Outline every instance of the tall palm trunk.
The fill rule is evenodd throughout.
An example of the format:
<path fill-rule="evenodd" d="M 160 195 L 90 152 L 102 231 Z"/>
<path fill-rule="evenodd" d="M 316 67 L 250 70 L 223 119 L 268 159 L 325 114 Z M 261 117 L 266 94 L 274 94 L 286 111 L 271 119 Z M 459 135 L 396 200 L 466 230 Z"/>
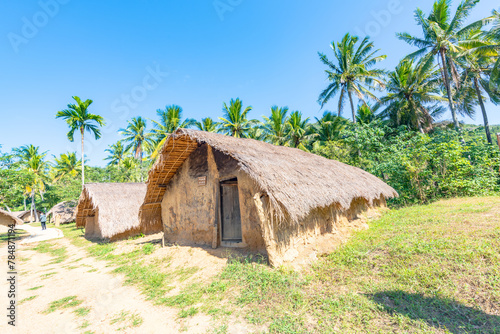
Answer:
<path fill-rule="evenodd" d="M 350 102 L 352 112 L 353 122 L 355 126 L 355 137 L 357 143 L 358 141 L 358 136 L 356 123 L 357 123 L 355 110 L 354 107 L 352 96 L 352 94 L 350 90 L 348 90 L 348 94 Z M 358 148 L 357 154 L 358 152 L 358 157 L 362 158 L 361 157 L 361 152 Z"/>
<path fill-rule="evenodd" d="M 492 140 L 490 132 L 488 119 L 486 111 L 484 104 L 479 86 L 478 79 L 474 77 L 474 84 L 476 91 L 477 96 L 480 104 L 483 116 L 484 123 L 487 139 L 489 144 L 492 144 Z"/>
<path fill-rule="evenodd" d="M 35 214 L 36 210 L 35 203 L 35 194 L 34 189 L 32 189 L 31 194 L 31 205 L 30 216 L 30 220 L 31 222 L 36 221 L 36 217 Z M 34 219 L 35 217 L 35 221 Z"/>
<path fill-rule="evenodd" d="M 449 106 L 451 111 L 454 124 L 455 128 L 457 131 L 460 129 L 457 116 L 456 113 L 453 103 L 453 99 L 451 93 L 450 83 L 449 81 L 448 72 L 446 66 L 445 52 L 443 48 L 439 51 L 441 58 L 441 67 L 443 78 L 447 92 L 449 102 Z"/>
<path fill-rule="evenodd" d="M 81 152 L 82 170 L 82 189 L 83 189 L 85 182 L 85 178 L 84 161 L 84 128 L 82 127 L 80 128 L 81 134 Z"/>
<path fill-rule="evenodd" d="M 142 141 L 140 142 L 138 142 L 136 149 L 135 156 L 136 160 L 138 160 L 142 165 Z"/>
<path fill-rule="evenodd" d="M 350 102 L 352 112 L 353 122 L 355 125 L 356 123 L 356 117 L 353 101 L 352 97 L 352 93 L 349 89 L 348 91 L 348 94 Z"/>

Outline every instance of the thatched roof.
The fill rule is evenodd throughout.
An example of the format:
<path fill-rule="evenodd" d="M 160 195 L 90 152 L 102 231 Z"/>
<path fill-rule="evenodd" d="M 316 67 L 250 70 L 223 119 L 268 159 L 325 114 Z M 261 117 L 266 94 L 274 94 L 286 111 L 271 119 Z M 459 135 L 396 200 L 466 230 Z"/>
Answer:
<path fill-rule="evenodd" d="M 23 220 L 28 218 L 31 217 L 31 210 L 27 210 L 25 211 L 21 211 L 11 212 L 11 214 L 16 216 L 17 217 Z M 42 214 L 42 211 L 38 210 L 35 211 L 40 215 Z"/>
<path fill-rule="evenodd" d="M 30 212 L 28 211 L 12 211 L 14 212 L 10 212 L 10 214 L 15 216 L 19 218 L 22 214 L 23 216 L 26 212 Z"/>
<path fill-rule="evenodd" d="M 298 149 L 272 145 L 264 142 L 251 139 L 242 139 L 190 129 L 179 129 L 167 139 L 155 164 L 149 172 L 147 193 L 140 212 L 142 224 L 161 224 L 161 202 L 168 183 L 182 164 L 196 148 L 204 143 L 236 160 L 240 168 L 252 178 L 261 191 L 267 194 L 279 217 L 297 223 L 315 208 L 327 207 L 336 204 L 345 209 L 349 208 L 353 199 L 362 198 L 370 203 L 375 199 L 396 197 L 398 192 L 373 175 L 359 169 L 334 160 L 330 160 Z"/>
<path fill-rule="evenodd" d="M 85 227 L 85 217 L 97 215 L 99 227 L 103 237 L 109 239 L 116 235 L 120 234 L 139 227 L 138 213 L 140 206 L 143 202 L 146 191 L 146 185 L 143 183 L 98 183 L 94 184 L 86 184 L 83 189 L 78 203 L 76 215 L 76 227 Z"/>
<path fill-rule="evenodd" d="M 51 208 L 49 212 L 47 213 L 47 217 L 51 215 L 56 216 L 54 215 L 59 215 L 60 219 L 60 223 L 64 224 L 74 222 L 76 219 L 76 207 L 77 203 L 74 201 L 66 201 L 57 204 Z"/>
<path fill-rule="evenodd" d="M 22 225 L 23 223 L 23 221 L 16 216 L 14 214 L 0 209 L 0 225 L 8 226 L 9 225 L 13 224 L 18 225 Z"/>

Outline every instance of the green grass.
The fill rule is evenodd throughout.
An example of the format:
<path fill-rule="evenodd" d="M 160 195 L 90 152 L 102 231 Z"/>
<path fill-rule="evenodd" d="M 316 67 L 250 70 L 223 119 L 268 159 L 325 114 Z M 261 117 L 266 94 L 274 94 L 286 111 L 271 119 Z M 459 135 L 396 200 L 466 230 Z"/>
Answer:
<path fill-rule="evenodd" d="M 90 326 L 91 324 L 90 322 L 86 320 L 86 321 L 83 322 L 78 328 L 80 329 L 84 329 Z"/>
<path fill-rule="evenodd" d="M 143 245 L 142 250 L 145 255 L 149 255 L 153 253 L 155 249 L 155 246 L 153 244 L 149 243 Z"/>
<path fill-rule="evenodd" d="M 394 332 L 417 333 L 500 333 L 500 228 L 500 197 L 455 199 L 390 211 L 371 223 L 369 230 L 355 233 L 346 243 L 331 254 L 321 256 L 311 268 L 298 272 L 286 267 L 271 268 L 262 261 L 256 261 L 252 258 L 232 259 L 218 275 L 209 281 L 192 281 L 174 295 L 167 294 L 177 281 L 182 282 L 193 276 L 199 268 L 187 267 L 168 269 L 169 259 L 161 263 L 144 263 L 145 246 L 137 245 L 137 249 L 129 253 L 114 256 L 112 246 L 101 245 L 92 247 L 91 255 L 109 261 L 109 265 L 116 266 L 115 272 L 126 275 L 126 282 L 139 288 L 145 296 L 156 304 L 179 308 L 179 318 L 192 316 L 198 313 L 209 314 L 217 323 L 213 332 L 224 333 L 229 329 L 226 325 L 229 318 L 244 318 L 250 325 L 265 326 L 270 333 L 375 333 Z"/>
<path fill-rule="evenodd" d="M 51 273 L 44 274 L 39 277 L 43 280 L 51 278 L 54 275 L 58 273 L 56 272 L 49 272 Z"/>
<path fill-rule="evenodd" d="M 103 258 L 114 251 L 116 247 L 116 245 L 111 243 L 103 243 L 101 244 L 96 244 L 89 247 L 87 249 L 90 255 L 99 258 Z"/>
<path fill-rule="evenodd" d="M 50 241 L 41 241 L 43 242 L 39 242 L 37 246 L 36 246 L 31 249 L 41 253 L 46 253 L 54 257 L 54 260 L 48 264 L 53 264 L 60 263 L 64 261 L 68 258 L 66 247 L 62 246 L 58 247 L 55 247 L 55 245 L 51 244 Z"/>
<path fill-rule="evenodd" d="M 127 276 L 125 283 L 131 285 L 137 285 L 145 295 L 150 299 L 158 299 L 173 288 L 167 285 L 171 282 L 170 277 L 165 273 L 159 271 L 156 265 L 142 265 L 139 263 L 134 261 L 130 263 L 122 265 L 115 269 L 114 272 L 123 274 Z"/>
<path fill-rule="evenodd" d="M 181 318 L 185 318 L 193 316 L 197 314 L 199 310 L 195 307 L 190 307 L 190 308 L 183 310 L 180 311 L 178 315 L 180 319 Z"/>
<path fill-rule="evenodd" d="M 77 309 L 76 308 L 73 312 L 78 316 L 82 316 L 81 317 L 88 315 L 90 313 L 91 309 L 90 307 L 81 307 Z"/>
<path fill-rule="evenodd" d="M 75 307 L 84 302 L 80 300 L 78 300 L 77 296 L 70 296 L 54 301 L 50 303 L 48 308 L 42 313 L 46 314 L 51 313 L 55 311 L 60 309 L 64 309 L 68 308 Z"/>
<path fill-rule="evenodd" d="M 37 297 L 39 296 L 35 295 L 33 296 L 32 296 L 22 299 L 18 304 L 20 305 L 24 303 L 32 300 L 36 298 Z"/>
<path fill-rule="evenodd" d="M 43 285 L 39 286 L 38 286 L 31 288 L 27 289 L 29 290 L 35 290 L 39 289 L 43 287 Z"/>
<path fill-rule="evenodd" d="M 4 233 L 0 234 L 0 245 L 5 244 L 3 243 L 7 244 L 7 242 L 9 239 L 9 237 L 13 240 L 17 241 L 26 236 L 27 236 L 31 235 L 27 232 L 23 230 L 15 229 L 14 231 L 14 235 L 10 237 L 8 233 Z"/>
<path fill-rule="evenodd" d="M 121 312 L 117 314 L 112 318 L 111 317 L 110 324 L 112 325 L 117 324 L 124 325 L 124 327 L 121 327 L 116 330 L 118 331 L 122 331 L 130 327 L 138 327 L 143 324 L 143 319 L 140 315 L 135 313 L 131 314 L 127 311 L 123 310 Z"/>
<path fill-rule="evenodd" d="M 301 273 L 285 268 L 272 269 L 264 264 L 245 259 L 230 262 L 210 284 L 188 286 L 177 295 L 161 298 L 162 304 L 182 308 L 181 315 L 186 315 L 186 308 L 196 305 L 200 312 L 215 313 L 214 303 L 226 302 L 228 309 L 240 314 L 251 324 L 268 326 L 270 333 L 399 332 L 425 333 L 434 332 L 500 333 L 500 316 L 493 314 L 500 311 L 500 197 L 450 200 L 392 211 L 372 223 L 369 230 L 356 233 L 345 245 L 329 255 L 321 257 L 310 270 Z"/>

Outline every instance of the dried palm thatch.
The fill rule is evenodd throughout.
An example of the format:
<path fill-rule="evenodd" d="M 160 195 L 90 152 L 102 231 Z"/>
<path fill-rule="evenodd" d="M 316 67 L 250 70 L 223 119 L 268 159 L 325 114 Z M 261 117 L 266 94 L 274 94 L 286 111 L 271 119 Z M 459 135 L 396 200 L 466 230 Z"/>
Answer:
<path fill-rule="evenodd" d="M 251 177 L 262 192 L 268 195 L 273 209 L 278 218 L 291 224 L 296 224 L 314 209 L 328 207 L 335 204 L 344 209 L 348 209 L 354 199 L 364 199 L 371 205 L 374 200 L 398 196 L 396 191 L 378 178 L 358 168 L 333 160 L 328 159 L 297 149 L 273 145 L 252 139 L 240 139 L 218 134 L 188 129 L 179 129 L 168 137 L 155 164 L 149 172 L 146 197 L 140 211 L 141 224 L 149 226 L 161 227 L 161 202 L 167 185 L 182 164 L 197 147 L 205 143 L 214 149 L 220 151 L 236 160 L 240 168 Z"/>
<path fill-rule="evenodd" d="M 87 217 L 97 216 L 98 224 L 102 238 L 107 239 L 114 239 L 118 236 L 138 232 L 140 226 L 138 218 L 138 214 L 140 206 L 143 202 L 146 191 L 146 185 L 143 183 L 98 183 L 85 185 L 79 200 L 76 213 L 76 227 L 85 227 Z"/>
<path fill-rule="evenodd" d="M 76 221 L 76 208 L 77 202 L 73 201 L 64 201 L 66 202 L 61 202 L 57 204 L 53 207 L 50 210 L 47 214 L 48 219 L 51 215 L 53 220 L 58 220 L 58 223 L 63 224 L 67 224 Z"/>
<path fill-rule="evenodd" d="M 23 221 L 13 214 L 6 211 L 0 209 L 0 225 L 8 226 L 13 224 L 18 225 L 22 225 L 23 223 Z"/>
<path fill-rule="evenodd" d="M 27 223 L 34 221 L 36 221 L 36 220 L 37 215 L 39 218 L 42 213 L 42 211 L 38 210 L 36 210 L 36 215 L 34 210 L 33 212 L 33 217 L 31 209 L 26 211 L 21 211 L 13 213 L 14 214 L 24 222 Z"/>

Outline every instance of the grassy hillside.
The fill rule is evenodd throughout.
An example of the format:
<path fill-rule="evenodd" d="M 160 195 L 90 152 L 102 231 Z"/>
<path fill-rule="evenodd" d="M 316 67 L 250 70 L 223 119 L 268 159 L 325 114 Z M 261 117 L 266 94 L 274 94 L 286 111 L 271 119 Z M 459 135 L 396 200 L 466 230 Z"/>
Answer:
<path fill-rule="evenodd" d="M 217 274 L 209 279 L 187 264 L 181 268 L 171 265 L 173 260 L 162 254 L 170 249 L 161 249 L 158 244 L 139 244 L 132 247 L 130 241 L 123 241 L 130 252 L 115 252 L 122 244 L 92 244 L 81 237 L 81 233 L 72 226 L 63 227 L 66 235 L 72 238 L 73 244 L 87 249 L 89 255 L 108 261 L 115 272 L 126 276 L 128 283 L 140 289 L 146 297 L 157 305 L 177 308 L 179 320 L 202 314 L 210 315 L 214 324 L 213 333 L 226 333 L 235 323 L 242 322 L 254 330 L 275 333 L 381 333 L 389 332 L 434 333 L 500 333 L 500 197 L 485 197 L 447 200 L 424 206 L 417 206 L 391 211 L 372 223 L 369 230 L 357 233 L 338 251 L 323 257 L 311 268 L 298 272 L 288 268 L 271 269 L 256 258 L 234 258 Z"/>

